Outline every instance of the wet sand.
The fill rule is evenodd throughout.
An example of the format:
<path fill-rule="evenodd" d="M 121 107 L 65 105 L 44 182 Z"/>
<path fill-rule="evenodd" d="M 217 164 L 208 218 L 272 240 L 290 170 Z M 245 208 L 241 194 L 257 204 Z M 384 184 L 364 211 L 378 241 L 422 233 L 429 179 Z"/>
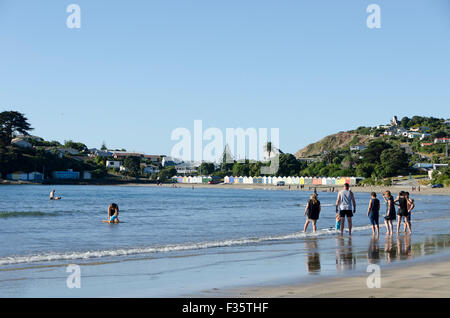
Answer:
<path fill-rule="evenodd" d="M 436 262 L 431 262 L 414 265 L 405 265 L 400 268 L 381 270 L 380 288 L 367 288 L 367 278 L 371 273 L 361 276 L 330 279 L 325 282 L 296 285 L 287 285 L 259 287 L 246 287 L 238 289 L 219 292 L 214 293 L 218 297 L 228 297 L 283 298 L 293 297 L 300 298 L 306 297 L 325 298 L 412 298 L 427 298 L 431 297 L 442 298 L 446 298 L 450 297 L 450 258 Z"/>

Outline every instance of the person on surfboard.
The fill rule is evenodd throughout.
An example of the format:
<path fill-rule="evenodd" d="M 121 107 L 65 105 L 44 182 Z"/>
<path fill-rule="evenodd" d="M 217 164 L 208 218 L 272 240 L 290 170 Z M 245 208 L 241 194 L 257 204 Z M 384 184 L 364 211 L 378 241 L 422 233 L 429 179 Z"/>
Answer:
<path fill-rule="evenodd" d="M 119 223 L 118 214 L 119 216 L 119 208 L 117 204 L 116 203 L 112 203 L 108 208 L 108 223 Z"/>

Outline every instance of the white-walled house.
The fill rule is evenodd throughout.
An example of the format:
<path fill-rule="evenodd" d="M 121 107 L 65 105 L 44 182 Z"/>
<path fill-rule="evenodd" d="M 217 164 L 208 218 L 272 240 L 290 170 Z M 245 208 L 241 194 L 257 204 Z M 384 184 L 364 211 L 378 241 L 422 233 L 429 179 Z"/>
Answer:
<path fill-rule="evenodd" d="M 120 169 L 122 166 L 122 162 L 120 161 L 111 160 L 107 160 L 106 163 L 106 168 L 115 168 Z"/>

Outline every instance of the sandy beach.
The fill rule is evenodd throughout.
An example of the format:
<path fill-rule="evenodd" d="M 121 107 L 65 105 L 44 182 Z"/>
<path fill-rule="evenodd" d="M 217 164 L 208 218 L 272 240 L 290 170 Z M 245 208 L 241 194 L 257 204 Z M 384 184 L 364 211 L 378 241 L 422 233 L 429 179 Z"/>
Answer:
<path fill-rule="evenodd" d="M 431 262 L 408 266 L 403 265 L 402 268 L 388 269 L 384 271 L 381 269 L 381 288 L 368 288 L 366 283 L 368 275 L 331 279 L 324 282 L 296 285 L 288 285 L 257 287 L 248 287 L 240 289 L 230 290 L 222 293 L 216 292 L 217 297 L 229 296 L 234 297 L 277 298 L 291 297 L 304 298 L 302 297 L 335 298 L 426 298 L 430 297 L 445 298 L 450 297 L 450 258 L 436 262 Z"/>

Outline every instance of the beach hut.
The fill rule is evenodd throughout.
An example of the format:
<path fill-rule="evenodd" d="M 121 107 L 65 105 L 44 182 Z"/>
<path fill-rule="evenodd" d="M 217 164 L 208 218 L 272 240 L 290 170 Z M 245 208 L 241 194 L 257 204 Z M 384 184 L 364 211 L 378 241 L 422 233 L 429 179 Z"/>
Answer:
<path fill-rule="evenodd" d="M 239 178 L 240 177 L 236 176 L 234 178 L 234 184 L 238 184 L 239 182 Z"/>
<path fill-rule="evenodd" d="M 305 184 L 308 185 L 312 185 L 313 183 L 313 179 L 312 177 L 309 177 L 305 178 Z"/>
<path fill-rule="evenodd" d="M 327 178 L 325 177 L 323 177 L 321 183 L 323 185 L 328 185 Z"/>
<path fill-rule="evenodd" d="M 315 185 L 317 185 L 321 184 L 321 178 L 314 177 L 312 180 L 312 184 Z"/>
<path fill-rule="evenodd" d="M 350 185 L 356 185 L 356 178 L 355 177 L 351 177 L 350 180 Z"/>
<path fill-rule="evenodd" d="M 299 178 L 299 183 L 300 185 L 304 185 L 305 183 L 305 179 L 303 176 Z"/>
<path fill-rule="evenodd" d="M 292 185 L 293 183 L 292 177 L 290 176 L 289 175 L 286 179 L 286 184 L 288 185 Z"/>
<path fill-rule="evenodd" d="M 224 183 L 229 183 L 229 178 L 230 177 L 226 176 L 224 178 Z"/>
<path fill-rule="evenodd" d="M 271 176 L 267 177 L 267 184 L 273 184 L 273 178 L 274 177 Z"/>
<path fill-rule="evenodd" d="M 297 176 L 293 178 L 293 182 L 295 185 L 299 185 L 300 181 L 300 178 Z"/>
<path fill-rule="evenodd" d="M 254 178 L 250 176 L 248 179 L 248 183 L 251 184 L 255 183 L 254 182 L 253 179 Z"/>
<path fill-rule="evenodd" d="M 331 177 L 327 177 L 326 180 L 326 185 L 332 185 L 333 183 L 332 182 L 332 178 Z"/>
<path fill-rule="evenodd" d="M 241 175 L 238 180 L 239 185 L 240 184 L 243 184 L 244 179 Z"/>
<path fill-rule="evenodd" d="M 232 184 L 234 183 L 234 178 L 235 177 L 231 176 L 229 178 L 229 183 Z"/>
<path fill-rule="evenodd" d="M 260 184 L 264 183 L 263 182 L 263 178 L 262 177 L 258 177 L 257 179 L 257 183 Z"/>
<path fill-rule="evenodd" d="M 336 185 L 336 178 L 334 177 L 332 178 L 331 179 L 331 185 Z"/>

